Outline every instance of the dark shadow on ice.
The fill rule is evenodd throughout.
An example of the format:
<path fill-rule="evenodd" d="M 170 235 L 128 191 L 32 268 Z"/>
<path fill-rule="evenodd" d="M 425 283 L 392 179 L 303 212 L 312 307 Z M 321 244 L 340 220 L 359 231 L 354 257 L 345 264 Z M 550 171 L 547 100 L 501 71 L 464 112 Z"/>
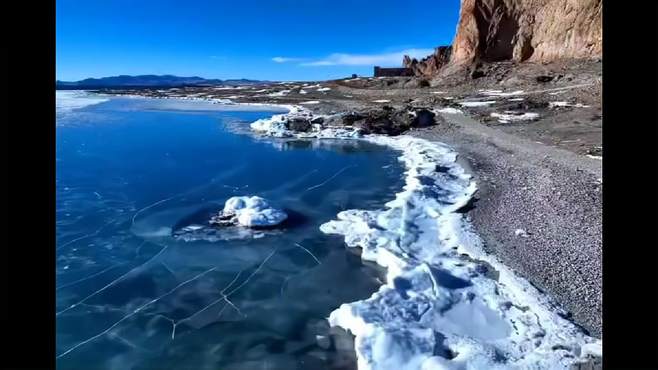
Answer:
<path fill-rule="evenodd" d="M 403 299 L 408 299 L 407 290 L 411 289 L 412 285 L 410 281 L 401 277 L 396 277 L 393 282 L 396 290 L 400 295 Z"/>
<path fill-rule="evenodd" d="M 471 282 L 468 281 L 455 276 L 445 270 L 432 267 L 430 269 L 434 278 L 438 284 L 446 288 L 451 289 L 459 289 L 471 286 Z"/>
<path fill-rule="evenodd" d="M 209 226 L 208 222 L 212 216 L 222 209 L 222 206 L 218 205 L 211 206 L 205 207 L 189 215 L 184 217 L 173 226 L 172 230 L 176 231 L 181 229 L 187 226 L 195 224 L 204 225 Z"/>
<path fill-rule="evenodd" d="M 479 198 L 475 197 L 471 197 L 467 203 L 463 206 L 455 211 L 457 213 L 463 213 L 461 214 L 467 213 L 476 208 L 476 204 L 479 200 Z"/>
<path fill-rule="evenodd" d="M 435 356 L 439 356 L 444 358 L 450 360 L 456 357 L 457 353 L 453 352 L 450 348 L 448 348 L 445 344 L 446 337 L 442 333 L 436 332 L 434 333 L 435 339 L 435 345 L 433 353 Z"/>
<path fill-rule="evenodd" d="M 273 228 L 293 228 L 301 226 L 308 222 L 308 217 L 299 212 L 289 209 L 284 208 L 283 211 L 287 214 L 287 218 L 284 222 L 279 225 L 274 226 Z"/>

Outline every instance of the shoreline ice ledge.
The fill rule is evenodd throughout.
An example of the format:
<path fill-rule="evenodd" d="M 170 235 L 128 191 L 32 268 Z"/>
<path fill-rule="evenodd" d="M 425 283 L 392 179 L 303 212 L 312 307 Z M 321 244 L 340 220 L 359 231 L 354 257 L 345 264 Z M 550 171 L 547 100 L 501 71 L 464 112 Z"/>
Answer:
<path fill-rule="evenodd" d="M 587 335 L 573 323 L 563 318 L 564 313 L 550 297 L 542 294 L 491 255 L 485 253 L 481 241 L 460 209 L 467 205 L 477 190 L 475 182 L 457 162 L 457 153 L 446 145 L 409 136 L 362 136 L 356 131 L 331 127 L 314 127 L 311 133 L 296 133 L 286 129 L 285 119 L 311 113 L 296 105 L 288 113 L 257 121 L 251 125 L 252 130 L 268 136 L 279 137 L 360 139 L 389 147 L 402 153 L 400 159 L 405 165 L 405 187 L 381 210 L 349 210 L 338 213 L 337 219 L 320 226 L 322 232 L 344 236 L 347 246 L 362 248 L 362 258 L 387 268 L 387 282 L 368 299 L 344 304 L 331 313 L 328 320 L 332 326 L 339 326 L 354 334 L 359 369 L 409 370 L 414 369 L 506 369 L 510 368 L 561 369 L 585 360 L 589 355 L 601 356 L 601 341 Z"/>
<path fill-rule="evenodd" d="M 549 297 L 541 294 L 525 280 L 516 276 L 493 256 L 484 253 L 481 241 L 460 209 L 468 203 L 476 191 L 476 184 L 457 162 L 457 153 L 445 145 L 407 136 L 392 137 L 374 136 L 365 139 L 403 152 L 400 158 L 406 166 L 406 185 L 383 210 L 349 210 L 339 213 L 337 219 L 320 226 L 324 233 L 343 235 L 348 246 L 362 248 L 362 258 L 387 268 L 386 284 L 368 299 L 342 305 L 329 316 L 329 324 L 349 330 L 354 335 L 359 369 L 447 369 L 568 368 L 571 364 L 585 360 L 588 354 L 601 356 L 601 341 L 588 336 L 572 323 L 560 316 L 562 312 Z"/>

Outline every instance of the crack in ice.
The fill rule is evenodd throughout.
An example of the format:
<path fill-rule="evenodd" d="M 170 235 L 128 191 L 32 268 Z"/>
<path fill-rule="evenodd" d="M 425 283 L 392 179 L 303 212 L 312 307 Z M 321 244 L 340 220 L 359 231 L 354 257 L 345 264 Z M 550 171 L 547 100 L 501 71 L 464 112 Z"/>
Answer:
<path fill-rule="evenodd" d="M 71 309 L 76 307 L 80 304 L 93 297 L 120 281 L 127 276 L 136 271 L 147 264 L 153 260 L 161 254 L 168 248 L 165 245 L 158 253 L 145 262 L 134 268 L 129 271 L 123 275 L 109 283 L 99 290 L 96 291 L 78 302 L 73 304 L 67 308 L 63 310 L 56 313 L 56 316 L 58 316 L 65 312 L 69 311 Z"/>
<path fill-rule="evenodd" d="M 319 184 L 312 186 L 306 189 L 305 192 L 308 191 L 318 188 L 326 184 L 330 181 L 332 180 L 343 172 L 350 168 L 356 167 L 356 165 L 349 165 L 351 166 L 347 166 L 340 170 L 332 176 L 323 182 Z"/>
<path fill-rule="evenodd" d="M 133 215 L 132 219 L 131 226 L 134 225 L 136 217 L 142 212 L 156 206 L 172 199 L 182 194 L 178 194 L 167 198 L 163 199 L 143 208 L 139 210 Z"/>
<path fill-rule="evenodd" d="M 100 337 L 109 332 L 121 323 L 133 316 L 137 314 L 143 309 L 148 306 L 158 301 L 168 295 L 172 293 L 182 286 L 190 282 L 195 280 L 204 275 L 216 269 L 216 267 L 213 267 L 179 284 L 167 292 L 138 307 L 131 313 L 125 316 L 113 324 L 108 328 L 100 333 L 88 339 L 77 344 L 66 351 L 57 356 L 57 358 L 61 358 L 71 352 L 83 345 L 88 343 Z"/>
<path fill-rule="evenodd" d="M 317 263 L 319 265 L 321 264 L 320 260 L 312 253 L 306 248 L 301 245 L 302 244 L 296 243 L 295 244 L 296 246 L 302 249 L 312 257 Z"/>
<path fill-rule="evenodd" d="M 69 283 L 64 284 L 58 287 L 56 287 L 56 291 L 60 290 L 61 289 L 75 285 L 81 282 L 85 281 L 102 274 L 110 270 L 120 266 L 125 265 L 125 263 L 120 263 L 108 267 L 104 269 L 86 277 L 79 279 Z"/>

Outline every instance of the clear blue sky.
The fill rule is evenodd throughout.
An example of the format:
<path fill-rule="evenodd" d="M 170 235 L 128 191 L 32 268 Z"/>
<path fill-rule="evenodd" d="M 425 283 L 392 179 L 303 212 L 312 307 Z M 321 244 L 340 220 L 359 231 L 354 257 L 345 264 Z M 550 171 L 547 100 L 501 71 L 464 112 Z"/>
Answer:
<path fill-rule="evenodd" d="M 214 78 L 241 78 L 279 80 L 311 80 L 343 77 L 351 74 L 372 75 L 372 64 L 387 66 L 400 65 L 403 52 L 420 56 L 430 53 L 435 46 L 451 44 L 459 16 L 459 0 L 372 0 L 177 0 L 56 0 L 56 79 L 69 80 L 125 74 L 168 74 Z"/>

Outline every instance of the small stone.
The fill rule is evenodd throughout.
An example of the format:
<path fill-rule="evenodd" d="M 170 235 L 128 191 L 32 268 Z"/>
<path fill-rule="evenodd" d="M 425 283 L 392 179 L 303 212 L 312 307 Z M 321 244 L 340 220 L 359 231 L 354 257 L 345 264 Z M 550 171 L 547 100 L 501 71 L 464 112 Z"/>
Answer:
<path fill-rule="evenodd" d="M 544 83 L 552 81 L 555 78 L 552 76 L 545 75 L 541 75 L 536 77 L 536 81 L 540 83 Z"/>
<path fill-rule="evenodd" d="M 529 233 L 522 229 L 517 229 L 514 231 L 514 235 L 526 238 L 529 236 Z"/>

